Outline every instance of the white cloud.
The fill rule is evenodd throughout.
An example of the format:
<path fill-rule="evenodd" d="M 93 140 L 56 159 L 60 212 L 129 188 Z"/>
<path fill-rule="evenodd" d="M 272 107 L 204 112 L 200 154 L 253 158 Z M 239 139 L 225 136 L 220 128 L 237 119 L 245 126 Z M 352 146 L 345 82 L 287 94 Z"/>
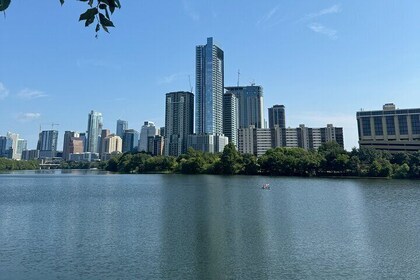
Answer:
<path fill-rule="evenodd" d="M 4 99 L 9 95 L 9 91 L 8 90 L 3 84 L 3 83 L 0 82 L 0 100 Z"/>
<path fill-rule="evenodd" d="M 45 93 L 41 91 L 28 89 L 27 88 L 22 90 L 16 95 L 20 98 L 25 100 L 29 100 L 33 99 L 42 98 L 47 96 Z"/>
<path fill-rule="evenodd" d="M 336 4 L 332 6 L 321 10 L 317 12 L 305 15 L 301 20 L 302 21 L 307 21 L 312 20 L 319 17 L 330 14 L 334 14 L 341 13 L 342 9 L 341 10 L 341 6 Z"/>
<path fill-rule="evenodd" d="M 159 79 L 158 82 L 159 85 L 165 84 L 169 84 L 174 82 L 175 81 L 185 77 L 187 77 L 187 73 L 174 73 Z"/>
<path fill-rule="evenodd" d="M 327 27 L 319 23 L 312 23 L 308 25 L 308 29 L 309 28 L 313 31 L 320 34 L 325 35 L 331 39 L 333 39 L 333 40 L 338 38 L 337 35 L 337 31 L 333 29 Z"/>
<path fill-rule="evenodd" d="M 279 4 L 271 9 L 263 16 L 257 21 L 257 25 L 260 25 L 268 22 L 277 12 L 280 6 Z"/>
<path fill-rule="evenodd" d="M 191 5 L 190 1 L 184 0 L 182 1 L 183 5 L 184 11 L 191 19 L 195 21 L 199 21 L 200 19 L 200 15 Z"/>
<path fill-rule="evenodd" d="M 34 113 L 28 112 L 30 113 L 22 113 L 18 115 L 17 119 L 20 121 L 25 122 L 32 121 L 41 117 L 41 114 L 39 113 Z"/>

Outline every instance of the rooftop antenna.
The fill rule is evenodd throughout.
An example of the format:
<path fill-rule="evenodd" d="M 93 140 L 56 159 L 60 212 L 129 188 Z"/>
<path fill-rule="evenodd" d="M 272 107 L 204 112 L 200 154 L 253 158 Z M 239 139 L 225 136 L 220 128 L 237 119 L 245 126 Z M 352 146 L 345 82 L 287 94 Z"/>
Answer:
<path fill-rule="evenodd" d="M 190 90 L 190 92 L 193 93 L 193 88 L 191 82 L 190 75 L 188 75 Z"/>
<path fill-rule="evenodd" d="M 237 87 L 239 87 L 240 81 L 240 70 L 239 68 L 237 73 L 238 77 L 237 82 Z"/>

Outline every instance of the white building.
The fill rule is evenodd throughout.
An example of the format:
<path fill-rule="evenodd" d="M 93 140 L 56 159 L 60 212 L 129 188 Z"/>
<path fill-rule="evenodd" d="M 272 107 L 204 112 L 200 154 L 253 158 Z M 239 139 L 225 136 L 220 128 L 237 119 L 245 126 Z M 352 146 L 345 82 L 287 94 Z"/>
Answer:
<path fill-rule="evenodd" d="M 138 151 L 143 151 L 148 152 L 148 137 L 154 136 L 157 135 L 157 129 L 152 121 L 145 121 L 144 124 L 141 129 L 140 136 Z"/>

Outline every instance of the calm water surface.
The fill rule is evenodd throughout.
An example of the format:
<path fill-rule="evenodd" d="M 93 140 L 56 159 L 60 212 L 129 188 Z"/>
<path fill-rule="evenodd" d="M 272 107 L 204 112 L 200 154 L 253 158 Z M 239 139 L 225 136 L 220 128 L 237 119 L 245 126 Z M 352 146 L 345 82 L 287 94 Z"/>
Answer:
<path fill-rule="evenodd" d="M 311 179 L 274 177 L 155 175 L 116 175 L 76 171 L 69 173 L 57 171 L 50 173 L 20 172 L 0 175 L 0 279 L 248 279 L 420 279 L 420 181 Z M 270 183 L 271 191 L 259 189 L 263 183 Z"/>

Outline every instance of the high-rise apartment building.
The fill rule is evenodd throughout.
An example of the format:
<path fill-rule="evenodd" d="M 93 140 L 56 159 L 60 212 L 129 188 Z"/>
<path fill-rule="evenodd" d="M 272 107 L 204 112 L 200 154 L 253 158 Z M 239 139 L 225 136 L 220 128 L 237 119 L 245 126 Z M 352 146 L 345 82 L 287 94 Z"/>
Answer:
<path fill-rule="evenodd" d="M 10 132 L 7 132 L 7 133 L 6 137 L 10 140 L 11 150 L 11 158 L 14 159 L 20 159 L 18 155 L 18 146 L 19 134 Z"/>
<path fill-rule="evenodd" d="M 268 108 L 269 128 L 272 129 L 276 127 L 274 126 L 277 126 L 281 128 L 286 128 L 285 119 L 285 106 L 283 105 L 274 105 L 273 107 L 269 108 Z"/>
<path fill-rule="evenodd" d="M 260 86 L 252 85 L 250 86 L 244 86 L 226 87 L 227 93 L 234 94 L 238 97 L 238 115 L 239 113 L 238 124 L 239 128 L 247 128 L 252 125 L 256 128 L 265 128 L 263 105 L 263 88 Z"/>
<path fill-rule="evenodd" d="M 408 109 L 397 109 L 393 103 L 383 105 L 383 110 L 371 111 L 360 111 L 356 114 L 358 126 L 359 142 L 359 147 L 371 147 L 379 150 L 383 150 L 393 152 L 398 152 L 405 151 L 412 152 L 420 150 L 420 108 Z"/>
<path fill-rule="evenodd" d="M 196 47 L 196 130 L 196 134 L 223 134 L 223 100 L 224 78 L 224 53 L 219 47 L 214 44 L 213 38 L 209 37 L 206 45 L 200 45 Z"/>
<path fill-rule="evenodd" d="M 58 131 L 56 130 L 47 130 L 45 131 L 41 131 L 39 134 L 39 138 L 37 146 L 37 150 L 39 150 L 39 157 L 43 159 L 44 158 L 51 158 L 55 157 L 57 153 Z"/>
<path fill-rule="evenodd" d="M 0 136 L 0 157 L 5 157 L 7 158 L 12 157 L 12 141 L 6 136 Z"/>
<path fill-rule="evenodd" d="M 110 159 L 113 154 L 117 154 L 122 152 L 122 138 L 117 135 L 113 134 L 109 134 L 104 138 L 103 147 L 103 151 L 101 155 L 101 160 L 106 160 Z"/>
<path fill-rule="evenodd" d="M 124 120 L 119 120 L 121 119 L 117 120 L 116 132 L 116 136 L 117 135 L 122 138 L 123 136 L 124 130 L 128 129 L 128 122 Z"/>
<path fill-rule="evenodd" d="M 223 97 L 223 132 L 225 136 L 229 138 L 229 142 L 233 143 L 237 148 L 238 142 L 238 129 L 239 113 L 238 109 L 239 109 L 238 97 L 233 93 L 225 93 Z"/>
<path fill-rule="evenodd" d="M 157 135 L 157 129 L 152 121 L 145 121 L 144 124 L 141 129 L 140 135 L 140 139 L 138 149 L 139 152 L 143 151 L 148 152 L 148 137 L 154 136 Z"/>
<path fill-rule="evenodd" d="M 17 158 L 15 159 L 22 159 L 22 155 L 24 150 L 27 150 L 27 140 L 22 139 L 18 139 L 17 144 L 17 153 L 16 151 Z"/>
<path fill-rule="evenodd" d="M 123 134 L 122 143 L 122 152 L 131 152 L 136 151 L 138 150 L 139 138 L 139 132 L 133 129 L 126 129 Z"/>
<path fill-rule="evenodd" d="M 101 134 L 100 142 L 99 153 L 101 154 L 105 152 L 105 138 L 109 136 L 111 134 L 109 129 L 102 129 Z"/>
<path fill-rule="evenodd" d="M 87 152 L 95 153 L 99 153 L 100 152 L 99 148 L 100 144 L 100 134 L 102 130 L 103 124 L 103 118 L 101 113 L 92 110 L 89 114 L 88 119 L 87 141 Z"/>
<path fill-rule="evenodd" d="M 178 91 L 180 92 L 171 92 L 166 94 L 165 113 L 165 147 L 164 145 L 165 155 L 174 156 L 178 156 L 186 152 L 187 148 L 187 136 L 193 134 L 194 106 L 194 95 L 190 92 Z"/>

